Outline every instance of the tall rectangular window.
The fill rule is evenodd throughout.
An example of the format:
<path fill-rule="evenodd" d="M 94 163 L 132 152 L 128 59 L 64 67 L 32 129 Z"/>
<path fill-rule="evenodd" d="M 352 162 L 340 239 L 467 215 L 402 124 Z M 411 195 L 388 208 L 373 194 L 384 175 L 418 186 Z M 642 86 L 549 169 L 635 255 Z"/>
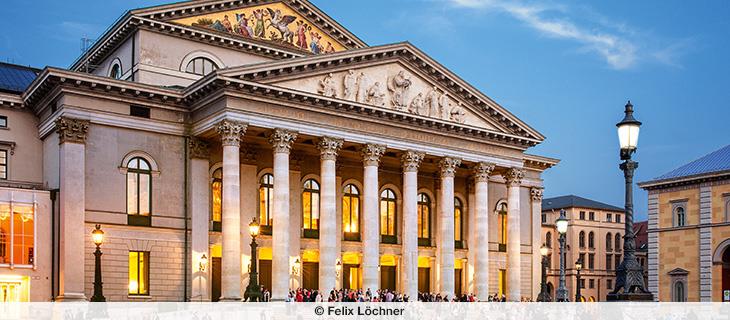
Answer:
<path fill-rule="evenodd" d="M 595 266 L 595 255 L 592 253 L 591 252 L 588 256 L 588 268 L 589 270 L 593 270 Z"/>
<path fill-rule="evenodd" d="M 606 270 L 612 270 L 613 266 L 612 262 L 612 258 L 613 256 L 611 254 L 607 254 L 606 257 Z"/>
<path fill-rule="evenodd" d="M 0 116 L 0 128 L 7 128 L 8 125 L 7 116 Z"/>
<path fill-rule="evenodd" d="M 506 270 L 504 269 L 500 269 L 498 273 L 498 298 L 500 298 L 504 295 L 506 295 L 507 286 L 506 283 Z"/>
<path fill-rule="evenodd" d="M 615 222 L 617 223 L 621 223 L 621 216 L 617 214 L 615 217 Z"/>
<path fill-rule="evenodd" d="M 34 265 L 34 244 L 35 226 L 34 221 L 35 217 L 34 206 L 31 204 L 18 204 L 2 203 L 0 206 L 0 264 L 29 265 Z"/>
<path fill-rule="evenodd" d="M 589 279 L 589 289 L 593 289 L 595 286 L 595 280 L 593 279 Z"/>
<path fill-rule="evenodd" d="M 611 213 L 607 213 L 606 217 L 606 221 L 608 222 L 612 222 L 613 218 L 612 220 L 612 215 Z"/>
<path fill-rule="evenodd" d="M 129 251 L 129 286 L 128 291 L 129 295 L 149 295 L 149 252 L 137 251 Z"/>
<path fill-rule="evenodd" d="M 607 289 L 614 289 L 612 288 L 613 286 L 613 280 L 611 279 L 607 279 Z"/>
<path fill-rule="evenodd" d="M 589 212 L 589 220 L 594 221 L 595 221 L 595 212 Z"/>
<path fill-rule="evenodd" d="M 7 154 L 8 154 L 7 150 L 0 150 L 0 180 L 7 180 L 8 176 L 7 172 L 8 166 L 8 161 Z"/>

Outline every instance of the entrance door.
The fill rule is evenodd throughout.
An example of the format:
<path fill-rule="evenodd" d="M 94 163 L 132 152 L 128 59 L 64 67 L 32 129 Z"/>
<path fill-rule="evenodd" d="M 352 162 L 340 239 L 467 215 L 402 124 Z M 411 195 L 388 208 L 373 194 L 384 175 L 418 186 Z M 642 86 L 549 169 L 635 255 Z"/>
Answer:
<path fill-rule="evenodd" d="M 272 290 L 272 260 L 259 260 L 259 266 L 258 270 L 259 276 L 259 284 L 265 288 L 270 291 Z"/>
<path fill-rule="evenodd" d="M 461 297 L 462 293 L 462 269 L 455 269 L 454 272 L 455 272 L 454 279 L 455 288 L 454 292 L 456 297 Z"/>
<path fill-rule="evenodd" d="M 418 268 L 418 289 L 419 293 L 429 293 L 430 291 L 430 268 Z"/>
<path fill-rule="evenodd" d="M 343 288 L 348 289 L 359 289 L 360 285 L 359 283 L 360 275 L 359 268 L 359 264 L 343 264 Z"/>
<path fill-rule="evenodd" d="M 396 291 L 396 266 L 381 266 L 380 283 L 380 289 L 387 289 L 391 291 Z"/>
<path fill-rule="evenodd" d="M 221 257 L 212 257 L 211 260 L 212 285 L 211 290 L 211 301 L 216 302 L 220 300 L 221 294 Z"/>
<path fill-rule="evenodd" d="M 302 262 L 303 282 L 303 288 L 313 290 L 319 290 L 319 262 Z"/>

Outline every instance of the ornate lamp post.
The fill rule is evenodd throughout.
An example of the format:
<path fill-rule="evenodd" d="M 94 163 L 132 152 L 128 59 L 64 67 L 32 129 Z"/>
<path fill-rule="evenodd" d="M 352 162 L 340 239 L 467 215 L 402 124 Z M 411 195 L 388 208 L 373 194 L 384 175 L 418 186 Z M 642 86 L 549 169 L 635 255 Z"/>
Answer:
<path fill-rule="evenodd" d="M 583 261 L 579 258 L 575 263 L 576 275 L 576 291 L 575 302 L 581 302 L 581 296 L 582 298 L 581 291 L 581 277 L 580 273 L 582 269 L 583 264 L 582 266 Z"/>
<path fill-rule="evenodd" d="M 548 302 L 552 301 L 552 298 L 547 290 L 547 274 L 548 262 L 549 264 L 548 257 L 549 249 L 544 243 L 540 249 L 540 253 L 542 257 L 541 266 L 541 273 L 542 271 L 541 280 L 541 289 L 537 299 L 538 302 Z"/>
<path fill-rule="evenodd" d="M 623 249 L 623 260 L 616 270 L 616 285 L 614 289 L 607 297 L 608 301 L 630 300 L 635 301 L 653 301 L 653 295 L 646 289 L 643 278 L 643 269 L 635 257 L 635 237 L 633 229 L 633 178 L 634 172 L 638 167 L 638 163 L 631 159 L 632 154 L 636 152 L 639 133 L 641 123 L 633 117 L 633 106 L 629 101 L 625 107 L 625 118 L 617 124 L 620 147 L 620 158 L 625 161 L 618 166 L 624 172 L 625 182 L 625 229 Z"/>
<path fill-rule="evenodd" d="M 103 242 L 103 237 L 104 233 L 101 229 L 100 224 L 96 224 L 95 228 L 92 232 L 92 240 L 96 246 L 96 249 L 94 253 L 95 259 L 95 276 L 93 294 L 91 298 L 91 302 L 105 302 L 106 300 L 103 294 L 103 286 L 101 268 L 101 259 L 102 253 L 100 247 Z"/>
<path fill-rule="evenodd" d="M 262 297 L 260 287 L 258 283 L 257 260 L 257 247 L 256 238 L 259 234 L 260 230 L 260 227 L 255 218 L 249 225 L 249 232 L 252 238 L 251 247 L 251 259 L 249 277 L 249 282 L 244 294 L 244 301 L 257 302 L 261 301 Z"/>
<path fill-rule="evenodd" d="M 568 302 L 568 294 L 566 286 L 565 271 L 566 258 L 565 255 L 565 241 L 566 243 L 565 235 L 567 231 L 568 225 L 568 221 L 565 215 L 565 210 L 561 210 L 559 218 L 556 221 L 556 227 L 559 234 L 560 253 L 560 271 L 559 286 L 556 293 L 556 302 Z"/>

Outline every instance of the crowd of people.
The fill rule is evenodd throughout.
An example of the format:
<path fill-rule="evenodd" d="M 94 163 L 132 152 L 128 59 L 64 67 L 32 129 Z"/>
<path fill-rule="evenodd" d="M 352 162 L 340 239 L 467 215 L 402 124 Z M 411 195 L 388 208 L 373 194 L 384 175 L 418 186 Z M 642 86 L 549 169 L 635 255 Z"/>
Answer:
<path fill-rule="evenodd" d="M 308 289 L 300 288 L 295 290 L 291 290 L 285 300 L 287 302 L 408 302 L 410 297 L 400 293 L 386 289 L 373 291 L 369 289 L 365 290 L 359 289 L 346 289 L 332 290 L 327 294 L 314 289 Z M 473 294 L 464 294 L 451 297 L 442 295 L 438 293 L 419 293 L 417 299 L 422 302 L 477 302 L 480 300 Z M 504 295 L 493 294 L 488 297 L 487 302 L 507 302 Z M 270 295 L 268 290 L 263 289 L 263 293 L 264 301 L 268 301 Z M 520 302 L 532 302 L 532 298 L 522 298 Z"/>

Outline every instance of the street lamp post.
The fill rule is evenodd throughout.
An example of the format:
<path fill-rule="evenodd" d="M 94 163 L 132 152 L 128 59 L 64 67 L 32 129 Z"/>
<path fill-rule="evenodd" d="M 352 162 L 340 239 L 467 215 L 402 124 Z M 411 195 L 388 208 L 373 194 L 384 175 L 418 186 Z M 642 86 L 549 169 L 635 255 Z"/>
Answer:
<path fill-rule="evenodd" d="M 105 302 L 106 300 L 103 294 L 103 286 L 101 268 L 101 259 L 102 253 L 100 247 L 103 242 L 103 237 L 104 233 L 101 229 L 100 224 L 96 224 L 95 228 L 92 232 L 92 240 L 96 246 L 94 254 L 95 258 L 95 278 L 94 282 L 93 295 L 91 298 L 91 302 Z"/>
<path fill-rule="evenodd" d="M 258 283 L 257 260 L 257 244 L 255 240 L 259 233 L 260 227 L 255 218 L 249 225 L 249 232 L 252 238 L 251 247 L 251 259 L 249 277 L 249 282 L 246 288 L 244 295 L 244 301 L 256 302 L 260 302 L 262 297 L 260 287 Z"/>
<path fill-rule="evenodd" d="M 540 253 L 542 257 L 541 269 L 542 273 L 541 278 L 541 287 L 540 292 L 537 299 L 538 302 L 548 302 L 552 301 L 550 294 L 547 289 L 547 279 L 548 257 L 549 249 L 544 243 L 540 249 Z"/>
<path fill-rule="evenodd" d="M 559 218 L 556 221 L 556 227 L 559 234 L 559 238 L 560 250 L 559 254 L 560 256 L 560 271 L 559 286 L 556 293 L 556 302 L 568 302 L 568 294 L 566 286 L 565 263 L 566 265 L 565 246 L 566 239 L 565 239 L 568 226 L 568 221 L 565 215 L 565 210 L 561 209 Z"/>
<path fill-rule="evenodd" d="M 629 101 L 625 107 L 625 118 L 617 124 L 620 147 L 620 157 L 624 162 L 618 167 L 624 172 L 625 182 L 625 229 L 623 249 L 623 260 L 616 270 L 616 285 L 613 291 L 607 295 L 607 301 L 653 301 L 653 295 L 646 289 L 643 278 L 643 269 L 635 257 L 635 237 L 633 229 L 633 178 L 634 172 L 638 167 L 638 163 L 631 159 L 632 154 L 636 152 L 639 133 L 641 123 L 633 117 L 633 106 Z"/>
<path fill-rule="evenodd" d="M 575 263 L 576 275 L 576 289 L 575 302 L 581 302 L 581 296 L 582 298 L 581 291 L 581 287 L 582 289 L 581 282 L 581 275 L 580 273 L 582 269 L 583 263 L 582 259 L 579 258 Z"/>

